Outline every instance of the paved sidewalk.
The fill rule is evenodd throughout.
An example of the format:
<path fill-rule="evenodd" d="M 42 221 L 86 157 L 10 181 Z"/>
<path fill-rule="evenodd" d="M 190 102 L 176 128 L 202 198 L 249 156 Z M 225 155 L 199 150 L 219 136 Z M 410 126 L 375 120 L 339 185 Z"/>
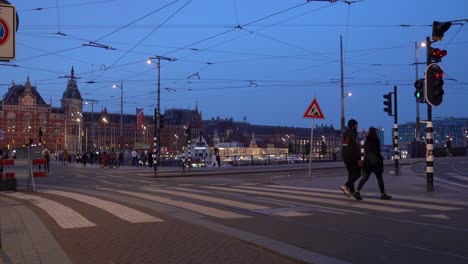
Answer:
<path fill-rule="evenodd" d="M 0 241 L 1 245 L 0 252 L 0 263 L 10 264 L 23 263 L 29 264 L 32 263 L 71 263 L 71 261 L 51 234 L 32 210 L 25 205 L 17 203 L 15 200 L 7 198 L 2 195 L 0 198 Z"/>

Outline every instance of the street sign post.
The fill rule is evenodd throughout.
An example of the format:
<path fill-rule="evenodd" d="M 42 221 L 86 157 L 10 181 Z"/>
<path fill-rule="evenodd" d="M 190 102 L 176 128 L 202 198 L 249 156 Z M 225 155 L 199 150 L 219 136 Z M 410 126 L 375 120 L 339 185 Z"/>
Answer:
<path fill-rule="evenodd" d="M 14 6 L 10 5 L 0 4 L 0 61 L 9 61 L 15 58 L 15 49 L 16 45 L 15 42 L 16 30 L 17 26 L 16 25 L 17 20 L 16 19 L 16 11 Z"/>
<path fill-rule="evenodd" d="M 313 134 L 314 122 L 315 118 L 325 119 L 322 111 L 315 97 L 312 102 L 307 109 L 303 115 L 304 118 L 312 118 L 311 138 L 310 139 L 309 160 L 309 176 L 311 175 L 311 171 L 312 153 L 313 147 L 312 149 L 313 143 Z"/>

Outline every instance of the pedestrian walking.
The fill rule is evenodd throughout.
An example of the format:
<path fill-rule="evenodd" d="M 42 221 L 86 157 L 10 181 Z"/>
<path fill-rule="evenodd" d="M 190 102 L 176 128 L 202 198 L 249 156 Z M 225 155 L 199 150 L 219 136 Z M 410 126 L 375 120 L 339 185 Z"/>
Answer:
<path fill-rule="evenodd" d="M 340 187 L 341 189 L 347 196 L 352 197 L 355 190 L 354 185 L 355 181 L 361 176 L 361 153 L 360 144 L 358 140 L 357 133 L 358 122 L 351 118 L 348 122 L 348 129 L 344 132 L 343 137 L 342 148 L 343 160 L 346 166 L 348 174 L 348 178 L 346 183 Z"/>
<path fill-rule="evenodd" d="M 132 160 L 132 166 L 138 166 L 138 155 L 136 150 L 134 150 L 136 149 L 132 150 L 131 154 Z"/>
<path fill-rule="evenodd" d="M 452 152 L 451 150 L 452 146 L 451 146 L 452 144 L 450 143 L 452 143 L 450 139 L 448 139 L 448 141 L 446 143 L 446 152 L 448 157 L 451 157 L 452 156 Z"/>
<path fill-rule="evenodd" d="M 366 137 L 366 141 L 364 145 L 364 161 L 362 166 L 362 170 L 363 176 L 359 182 L 356 190 L 353 195 L 357 200 L 362 200 L 360 192 L 367 181 L 371 173 L 374 172 L 376 176 L 381 194 L 381 200 L 388 200 L 392 197 L 386 194 L 385 189 L 383 178 L 383 173 L 384 169 L 383 162 L 383 156 L 381 155 L 380 142 L 379 138 L 377 134 L 377 129 L 373 127 L 370 127 L 368 136 Z"/>
<path fill-rule="evenodd" d="M 220 166 L 219 160 L 221 160 L 217 157 L 219 157 L 219 150 L 218 148 L 214 148 L 214 152 L 212 156 L 212 162 L 211 166 L 214 167 Z"/>
<path fill-rule="evenodd" d="M 43 153 L 43 157 L 46 161 L 46 164 L 44 169 L 48 172 L 50 171 L 50 154 L 49 150 L 45 148 Z"/>

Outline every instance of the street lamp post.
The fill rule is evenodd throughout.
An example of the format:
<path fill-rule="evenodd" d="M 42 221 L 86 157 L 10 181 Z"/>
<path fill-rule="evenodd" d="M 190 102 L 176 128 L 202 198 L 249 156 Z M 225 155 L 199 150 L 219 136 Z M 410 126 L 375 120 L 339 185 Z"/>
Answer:
<path fill-rule="evenodd" d="M 416 116 L 415 133 L 415 137 L 416 141 L 420 141 L 421 137 L 420 130 L 420 117 L 419 104 L 420 104 L 416 99 Z M 418 45 L 418 43 L 416 40 L 415 45 L 415 67 L 416 81 L 418 81 L 418 57 L 418 48 L 421 47 L 425 47 L 426 45 L 426 43 L 424 42 Z"/>
<path fill-rule="evenodd" d="M 152 159 L 155 161 L 154 164 L 154 171 L 156 174 L 157 170 L 157 166 L 159 166 L 160 162 L 160 149 L 161 145 L 160 140 L 161 129 L 160 124 L 160 116 L 161 118 L 160 109 L 160 61 L 163 60 L 171 61 L 175 61 L 175 59 L 162 56 L 156 56 L 154 57 L 150 57 L 147 62 L 149 63 L 153 60 L 157 60 L 157 72 L 158 76 L 157 83 L 157 106 L 155 110 L 155 124 L 156 130 L 155 128 L 154 147 L 154 151 L 153 156 L 154 158 L 156 154 L 156 159 Z"/>
<path fill-rule="evenodd" d="M 120 102 L 120 150 L 122 151 L 124 147 L 123 134 L 123 82 L 121 82 L 120 86 L 119 86 L 115 84 L 114 83 L 113 88 L 120 88 L 121 93 L 119 94 L 121 95 Z"/>
<path fill-rule="evenodd" d="M 94 113 L 94 103 L 99 103 L 99 100 L 91 99 L 85 99 L 86 104 L 87 103 L 90 102 L 92 107 L 91 121 L 92 125 L 92 151 L 94 151 L 95 147 L 95 130 Z"/>

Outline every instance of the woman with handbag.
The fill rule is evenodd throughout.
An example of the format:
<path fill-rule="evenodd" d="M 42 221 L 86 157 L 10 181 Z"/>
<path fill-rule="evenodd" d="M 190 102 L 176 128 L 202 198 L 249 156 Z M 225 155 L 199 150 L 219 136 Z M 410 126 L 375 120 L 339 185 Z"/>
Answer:
<path fill-rule="evenodd" d="M 377 134 L 377 129 L 373 127 L 370 127 L 368 136 L 366 137 L 366 141 L 364 147 L 365 152 L 363 165 L 362 168 L 362 177 L 353 195 L 357 200 L 362 200 L 360 192 L 372 172 L 374 172 L 377 178 L 378 184 L 381 194 L 381 200 L 390 200 L 392 197 L 386 194 L 385 189 L 383 178 L 383 173 L 384 169 L 383 162 L 383 158 L 380 152 L 380 141 Z"/>

